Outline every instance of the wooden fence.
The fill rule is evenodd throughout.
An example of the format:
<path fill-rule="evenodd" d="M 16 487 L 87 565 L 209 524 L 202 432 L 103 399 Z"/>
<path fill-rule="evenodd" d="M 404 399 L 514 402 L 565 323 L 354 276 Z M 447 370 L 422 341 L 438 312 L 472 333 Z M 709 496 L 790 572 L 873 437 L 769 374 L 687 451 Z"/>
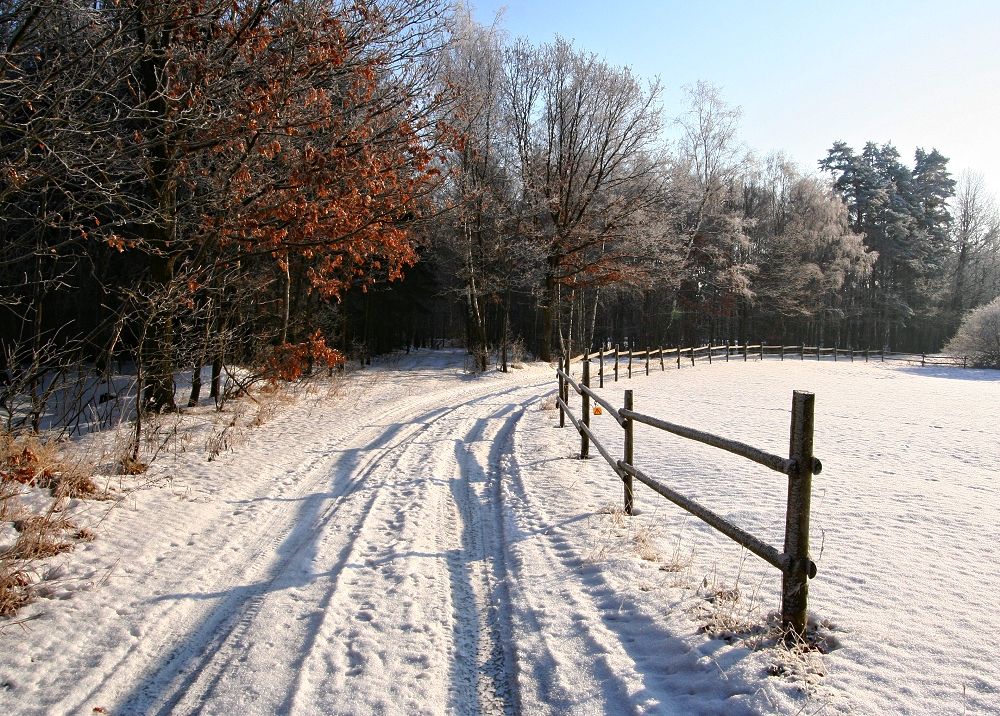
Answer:
<path fill-rule="evenodd" d="M 625 514 L 632 515 L 634 510 L 633 478 L 707 523 L 781 571 L 783 576 L 781 610 L 783 626 L 802 636 L 806 630 L 808 581 L 816 575 L 816 566 L 809 557 L 809 525 L 812 476 L 821 472 L 822 464 L 813 455 L 814 394 L 797 390 L 793 394 L 789 455 L 787 459 L 740 442 L 669 422 L 634 411 L 633 390 L 625 390 L 624 405 L 619 410 L 591 389 L 590 357 L 582 355 L 582 380 L 579 384 L 570 375 L 570 362 L 560 358 L 558 371 L 560 427 L 564 427 L 566 415 L 581 435 L 580 457 L 587 460 L 591 442 L 623 482 Z M 678 493 L 659 480 L 637 469 L 634 464 L 634 425 L 638 422 L 736 454 L 788 476 L 784 549 L 780 551 L 703 506 Z M 615 459 L 590 429 L 591 399 L 609 413 L 624 430 L 623 459 Z M 582 416 L 578 421 L 568 406 L 570 386 L 582 397 Z M 649 350 L 645 354 L 645 365 L 648 374 L 650 355 Z M 664 356 L 661 350 L 659 356 L 662 369 Z M 616 377 L 619 364 L 616 352 Z M 630 353 L 629 368 L 634 356 Z"/>
<path fill-rule="evenodd" d="M 621 372 L 625 372 L 628 378 L 632 377 L 634 364 L 648 376 L 651 365 L 665 371 L 668 362 L 679 369 L 688 362 L 693 366 L 699 361 L 705 362 L 737 360 L 764 360 L 768 358 L 779 360 L 817 360 L 881 362 L 892 361 L 904 362 L 911 365 L 932 366 L 970 367 L 966 356 L 952 356 L 846 349 L 799 345 L 795 346 L 744 345 L 736 346 L 727 344 L 719 346 L 660 348 L 636 351 L 631 348 L 622 352 L 617 345 L 614 349 L 601 349 L 596 356 L 599 362 L 598 376 L 600 388 L 604 386 L 606 372 L 605 364 L 613 358 L 613 362 L 609 368 L 615 382 L 619 380 Z M 584 357 L 579 355 L 568 361 L 568 366 Z"/>

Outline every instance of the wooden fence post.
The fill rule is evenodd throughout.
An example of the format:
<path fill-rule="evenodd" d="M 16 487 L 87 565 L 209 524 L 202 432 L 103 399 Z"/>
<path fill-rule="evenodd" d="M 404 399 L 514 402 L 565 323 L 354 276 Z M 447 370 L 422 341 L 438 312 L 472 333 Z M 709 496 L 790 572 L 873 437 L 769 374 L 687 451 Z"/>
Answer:
<path fill-rule="evenodd" d="M 600 352 L 599 365 L 599 387 L 602 388 L 604 387 L 604 346 L 603 344 Z"/>
<path fill-rule="evenodd" d="M 804 342 L 801 346 L 800 351 L 800 360 L 804 360 L 805 344 L 804 346 Z"/>
<path fill-rule="evenodd" d="M 745 363 L 748 359 L 748 346 L 749 345 L 744 342 L 743 349 L 743 354 Z"/>
<path fill-rule="evenodd" d="M 582 395 L 582 417 L 583 423 L 588 429 L 590 426 L 590 398 L 587 392 L 584 391 Z M 589 356 L 585 354 L 583 360 L 583 373 L 582 380 L 584 386 L 590 388 L 590 361 Z M 589 438 L 585 431 L 581 430 L 581 459 L 589 459 Z"/>
<path fill-rule="evenodd" d="M 926 358 L 925 354 L 922 354 L 921 361 L 921 366 L 924 367 L 925 365 L 925 358 Z"/>
<path fill-rule="evenodd" d="M 849 347 L 850 353 L 850 362 L 854 363 L 854 350 L 853 345 Z"/>
<path fill-rule="evenodd" d="M 634 424 L 632 419 L 626 418 L 624 426 L 625 436 L 623 461 L 629 465 L 633 465 L 634 431 Z M 634 501 L 632 476 L 626 473 L 623 477 L 624 491 L 624 510 L 626 515 L 633 515 L 634 511 Z M 633 410 L 633 390 L 625 390 L 624 407 L 627 410 Z"/>
<path fill-rule="evenodd" d="M 967 368 L 968 367 L 967 362 L 967 356 L 966 356 L 964 357 L 963 358 L 963 368 Z"/>
<path fill-rule="evenodd" d="M 676 350 L 677 350 L 677 368 L 681 370 L 681 349 L 679 345 Z"/>
<path fill-rule="evenodd" d="M 619 376 L 619 344 L 615 344 L 615 349 L 614 375 L 614 382 L 618 382 Z"/>
<path fill-rule="evenodd" d="M 821 359 L 821 346 L 817 344 L 817 351 L 816 356 L 817 354 L 817 360 L 820 361 Z"/>
<path fill-rule="evenodd" d="M 628 357 L 628 378 L 631 379 L 632 377 L 633 352 L 631 342 L 629 346 Z"/>
<path fill-rule="evenodd" d="M 780 348 L 780 358 L 783 362 L 785 353 L 785 348 L 783 344 Z"/>
<path fill-rule="evenodd" d="M 650 375 L 649 374 L 650 358 L 651 349 L 647 346 L 646 350 L 645 371 L 646 376 Z"/>
<path fill-rule="evenodd" d="M 835 345 L 833 349 L 833 354 L 834 362 L 837 362 L 838 358 L 838 349 L 836 345 Z"/>
<path fill-rule="evenodd" d="M 558 392 L 560 400 L 564 400 L 564 379 L 562 375 L 564 369 L 563 358 L 561 355 L 558 362 L 559 368 L 559 373 Z M 559 425 L 562 429 L 565 425 L 565 417 L 564 410 L 561 404 L 559 406 Z"/>
<path fill-rule="evenodd" d="M 866 363 L 870 362 L 869 361 L 869 350 L 867 347 L 864 352 L 865 360 Z"/>
<path fill-rule="evenodd" d="M 664 350 L 661 344 L 659 351 L 659 357 L 661 368 L 661 372 L 665 371 L 664 358 Z"/>
<path fill-rule="evenodd" d="M 763 340 L 760 346 L 760 359 L 763 363 L 764 357 L 764 347 Z"/>
<path fill-rule="evenodd" d="M 885 351 L 884 347 L 881 351 L 881 362 L 884 362 L 885 360 Z"/>
<path fill-rule="evenodd" d="M 815 395 L 809 392 L 794 391 L 793 399 L 789 457 L 796 462 L 797 469 L 789 476 L 784 553 L 788 558 L 782 581 L 782 621 L 784 626 L 800 636 L 804 635 L 807 622 L 808 579 L 815 575 L 815 567 L 809 558 L 809 531 L 811 488 L 813 469 L 813 442 Z"/>
<path fill-rule="evenodd" d="M 730 343 L 727 339 L 725 346 L 726 344 L 726 360 L 727 364 L 729 362 L 730 354 Z"/>
<path fill-rule="evenodd" d="M 712 346 L 711 341 L 709 341 L 708 350 L 708 361 L 711 366 L 712 363 Z"/>
<path fill-rule="evenodd" d="M 696 366 L 695 365 L 695 350 L 693 346 L 692 346 L 690 350 L 690 356 L 692 367 Z"/>

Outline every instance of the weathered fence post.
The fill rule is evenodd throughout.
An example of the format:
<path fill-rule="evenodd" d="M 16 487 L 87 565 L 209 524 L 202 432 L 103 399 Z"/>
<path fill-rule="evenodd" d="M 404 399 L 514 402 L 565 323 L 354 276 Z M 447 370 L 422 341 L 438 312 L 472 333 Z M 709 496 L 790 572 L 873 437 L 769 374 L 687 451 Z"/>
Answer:
<path fill-rule="evenodd" d="M 629 346 L 628 357 L 628 378 L 631 379 L 632 377 L 633 352 L 631 342 Z"/>
<path fill-rule="evenodd" d="M 726 344 L 726 360 L 727 364 L 729 362 L 730 354 L 730 343 L 727 339 L 725 346 Z"/>
<path fill-rule="evenodd" d="M 599 365 L 599 387 L 602 388 L 604 387 L 604 346 L 603 344 L 600 352 Z"/>
<path fill-rule="evenodd" d="M 559 372 L 558 393 L 560 401 L 564 401 L 564 379 L 562 374 L 564 370 L 563 356 L 560 356 L 558 364 L 559 366 Z M 565 414 L 561 403 L 559 405 L 559 425 L 561 429 L 565 426 Z"/>
<path fill-rule="evenodd" d="M 615 349 L 614 375 L 614 381 L 618 383 L 619 375 L 619 344 L 615 344 Z"/>
<path fill-rule="evenodd" d="M 744 342 L 743 349 L 743 354 L 745 363 L 748 359 L 748 346 L 749 345 Z"/>
<path fill-rule="evenodd" d="M 763 340 L 760 346 L 760 359 L 763 363 L 764 357 L 764 347 Z"/>
<path fill-rule="evenodd" d="M 624 452 L 623 461 L 629 465 L 633 465 L 634 427 L 634 421 L 630 418 L 626 418 L 624 426 L 625 437 L 624 442 Z M 622 478 L 624 485 L 624 506 L 625 514 L 633 516 L 634 510 L 633 483 L 632 476 L 626 473 Z M 626 390 L 624 400 L 624 408 L 630 411 L 634 409 L 632 390 Z"/>
<path fill-rule="evenodd" d="M 582 394 L 582 414 L 583 423 L 588 429 L 590 426 L 590 396 L 585 390 Z M 585 353 L 582 366 L 583 370 L 582 382 L 584 386 L 590 388 L 590 362 L 589 355 Z M 585 431 L 581 430 L 581 459 L 589 459 L 589 437 Z"/>
<path fill-rule="evenodd" d="M 664 358 L 664 350 L 661 344 L 659 351 L 659 357 L 661 368 L 661 372 L 665 371 Z"/>
<path fill-rule="evenodd" d="M 925 365 L 925 358 L 926 358 L 925 354 L 922 354 L 921 359 L 921 366 L 924 367 Z"/>
<path fill-rule="evenodd" d="M 809 392 L 794 391 L 793 399 L 789 458 L 795 461 L 796 469 L 789 475 L 784 552 L 788 559 L 783 573 L 782 586 L 782 621 L 784 626 L 800 636 L 805 634 L 807 619 L 808 578 L 814 576 L 815 567 L 809 558 L 809 529 L 811 490 L 811 482 L 813 471 L 813 442 L 815 395 Z"/>
<path fill-rule="evenodd" d="M 677 350 L 677 368 L 681 370 L 681 349 L 679 345 L 678 346 L 676 350 Z"/>
<path fill-rule="evenodd" d="M 708 361 L 711 366 L 712 363 L 712 346 L 711 341 L 709 341 L 708 348 Z"/>
<path fill-rule="evenodd" d="M 650 358 L 651 349 L 647 346 L 646 350 L 645 371 L 646 376 L 650 375 L 649 374 Z"/>
<path fill-rule="evenodd" d="M 885 351 L 884 347 L 881 351 L 881 362 L 884 362 L 885 360 Z"/>
<path fill-rule="evenodd" d="M 837 362 L 838 358 L 838 349 L 836 345 L 835 345 L 833 349 L 833 356 L 834 362 Z"/>
<path fill-rule="evenodd" d="M 870 362 L 869 361 L 869 350 L 867 347 L 864 352 L 865 360 L 866 363 Z"/>
<path fill-rule="evenodd" d="M 692 346 L 690 350 L 690 356 L 692 367 L 696 366 L 695 365 L 695 350 L 693 346 Z"/>
<path fill-rule="evenodd" d="M 852 344 L 850 347 L 849 345 L 850 357 L 850 362 L 854 363 L 854 349 Z"/>

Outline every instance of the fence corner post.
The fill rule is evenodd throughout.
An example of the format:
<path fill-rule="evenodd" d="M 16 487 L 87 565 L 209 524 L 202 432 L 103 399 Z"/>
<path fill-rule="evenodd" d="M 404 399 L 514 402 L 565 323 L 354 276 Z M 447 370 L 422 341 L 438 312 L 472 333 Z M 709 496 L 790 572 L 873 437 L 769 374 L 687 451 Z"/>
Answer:
<path fill-rule="evenodd" d="M 808 392 L 794 390 L 793 397 L 789 458 L 795 461 L 797 468 L 789 475 L 785 535 L 784 553 L 788 559 L 782 576 L 782 622 L 785 627 L 800 636 L 804 635 L 807 624 L 808 579 L 814 575 L 815 568 L 809 557 L 809 533 L 811 490 L 813 467 L 813 443 L 815 394 Z"/>
<path fill-rule="evenodd" d="M 590 427 L 590 396 L 585 390 L 582 394 L 582 424 L 588 428 Z M 590 388 L 590 357 L 585 353 L 583 360 L 583 386 Z M 580 433 L 581 437 L 581 459 L 589 459 L 589 437 L 585 431 L 581 429 Z"/>
<path fill-rule="evenodd" d="M 624 426 L 625 435 L 623 460 L 626 464 L 633 465 L 634 431 L 634 421 L 630 418 L 626 418 Z M 622 476 L 624 487 L 624 510 L 626 515 L 634 515 L 633 477 L 627 473 Z M 634 409 L 633 390 L 626 390 L 624 398 L 624 408 L 630 411 Z"/>
<path fill-rule="evenodd" d="M 560 401 L 565 401 L 564 390 L 565 385 L 563 376 L 564 368 L 563 357 L 559 356 L 558 395 Z M 561 403 L 559 405 L 559 427 L 561 428 L 565 427 L 565 413 Z"/>

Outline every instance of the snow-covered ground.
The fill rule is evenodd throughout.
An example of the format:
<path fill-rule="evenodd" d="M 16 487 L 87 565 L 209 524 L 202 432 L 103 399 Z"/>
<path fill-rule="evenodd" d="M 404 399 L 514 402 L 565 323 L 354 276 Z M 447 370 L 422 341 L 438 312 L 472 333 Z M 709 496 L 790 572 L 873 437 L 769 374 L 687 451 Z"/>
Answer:
<path fill-rule="evenodd" d="M 210 463 L 194 439 L 162 453 L 151 469 L 151 484 L 109 512 L 100 503 L 77 503 L 76 520 L 93 520 L 99 537 L 49 564 L 47 593 L 21 616 L 43 615 L 0 636 L 0 712 L 21 714 L 262 714 L 617 713 L 684 714 L 831 713 L 886 714 L 999 713 L 1000 674 L 991 637 L 999 628 L 996 559 L 1000 428 L 990 414 L 1000 398 L 1000 375 L 984 371 L 788 361 L 715 363 L 607 384 L 607 399 L 620 406 L 623 387 L 633 388 L 637 410 L 786 453 L 792 389 L 816 392 L 816 453 L 825 466 L 814 482 L 812 546 L 819 573 L 810 586 L 810 611 L 821 624 L 827 654 L 771 647 L 759 626 L 778 605 L 779 573 L 639 484 L 637 517 L 620 515 L 621 484 L 600 457 L 578 461 L 579 437 L 571 427 L 559 430 L 552 370 L 537 363 L 508 374 L 467 375 L 458 351 L 422 351 L 390 366 L 353 375 L 334 394 L 323 391 L 284 408 Z M 774 544 L 782 543 L 784 477 L 723 453 L 637 426 L 636 464 Z M 621 429 L 606 415 L 592 421 L 613 453 L 621 452 Z"/>

